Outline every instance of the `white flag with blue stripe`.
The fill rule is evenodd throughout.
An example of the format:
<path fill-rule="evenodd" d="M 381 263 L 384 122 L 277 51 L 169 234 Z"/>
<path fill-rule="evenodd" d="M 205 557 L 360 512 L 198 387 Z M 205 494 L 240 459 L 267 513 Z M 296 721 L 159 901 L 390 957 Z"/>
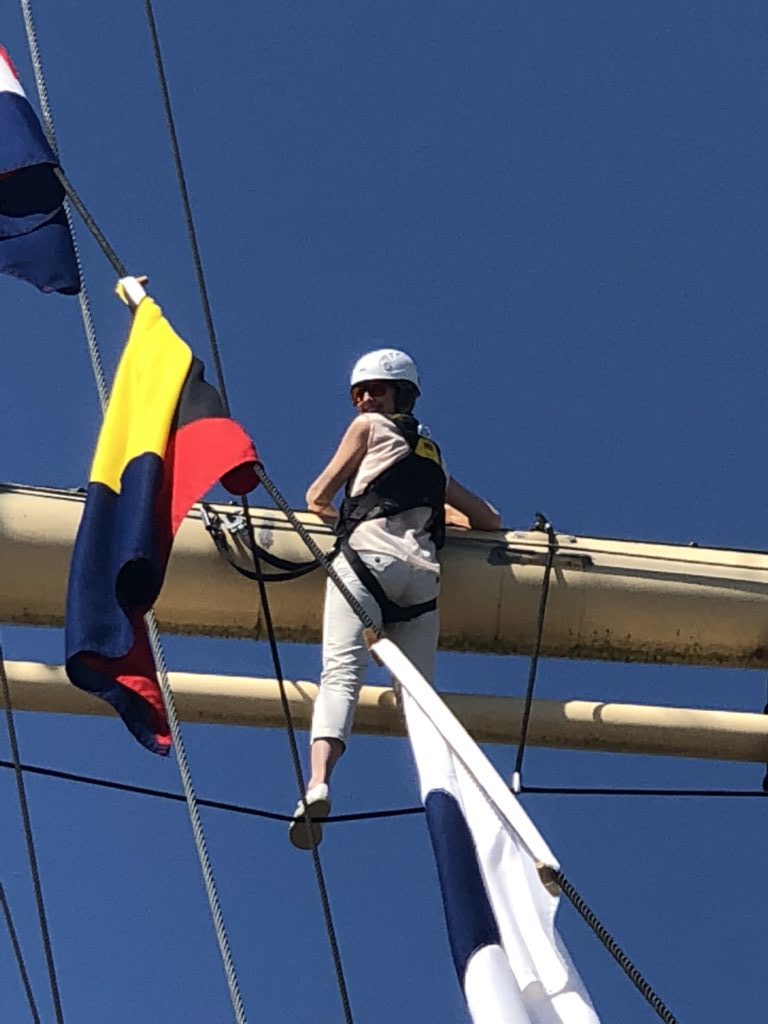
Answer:
<path fill-rule="evenodd" d="M 599 1020 L 578 974 L 556 930 L 554 920 L 559 900 L 543 887 L 536 863 L 558 869 L 558 862 L 513 794 L 475 743 L 437 695 L 395 645 L 385 640 L 375 643 L 373 652 L 401 683 L 404 708 L 441 885 L 446 921 L 454 962 L 474 1024 L 599 1024 Z"/>

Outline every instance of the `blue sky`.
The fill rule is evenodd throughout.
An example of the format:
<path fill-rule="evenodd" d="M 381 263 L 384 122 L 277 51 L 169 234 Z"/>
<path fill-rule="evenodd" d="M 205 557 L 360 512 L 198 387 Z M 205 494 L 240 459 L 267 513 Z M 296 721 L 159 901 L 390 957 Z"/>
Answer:
<path fill-rule="evenodd" d="M 764 365 L 767 211 L 765 195 L 768 12 L 760 2 L 539 3 L 232 3 L 225 11 L 191 0 L 184 7 L 158 2 L 156 11 L 233 410 L 252 433 L 270 473 L 296 507 L 348 421 L 346 374 L 355 357 L 378 340 L 408 348 L 420 362 L 425 388 L 420 407 L 457 477 L 495 502 L 509 527 L 526 527 L 541 508 L 562 532 L 766 548 Z M 764 1015 L 765 807 L 758 801 L 529 797 L 524 801 L 567 873 L 682 1021 L 753 1021 Z M 232 1019 L 184 807 L 31 777 L 28 786 L 66 1020 L 123 1024 L 150 1017 L 199 1024 Z M 205 359 L 205 341 L 142 5 L 40 3 L 34 8 L 64 166 L 126 265 L 151 276 L 151 290 L 179 331 Z M 458 1024 L 466 1019 L 452 967 L 424 822 L 412 818 L 334 826 L 322 851 L 356 1021 Z M 206 811 L 204 820 L 249 1019 L 304 1023 L 342 1019 L 309 859 L 290 848 L 283 825 Z M 3 278 L 3 480 L 70 488 L 85 482 L 100 415 L 75 302 Z M 539 673 L 539 695 L 763 710 L 766 673 L 545 661 Z M 279 810 L 292 810 L 296 795 L 285 735 L 279 731 L 187 727 L 185 734 L 199 794 Z M 22 756 L 29 762 L 166 788 L 180 788 L 175 764 L 148 756 L 116 722 L 18 715 Z M 528 750 L 524 775 L 528 784 L 760 787 L 763 767 Z M 334 794 L 338 812 L 414 804 L 418 789 L 404 742 L 357 737 L 337 777 Z M 580 920 L 563 904 L 559 925 L 604 1022 L 639 1024 L 656 1019 Z M 4 833 L 0 867 L 45 1017 L 51 1020 L 12 777 L 0 775 Z M 270 676 L 264 644 L 169 638 L 165 649 L 173 668 Z M 524 659 L 446 654 L 439 657 L 440 688 L 520 695 L 528 672 Z M 128 327 L 107 263 L 82 229 L 78 233 L 104 361 L 113 369 Z M 64 644 L 57 631 L 4 628 L 7 658 L 59 662 Z M 32 97 L 34 84 L 19 12 L 4 6 L 0 32 Z M 29 1019 L 7 939 L 0 935 L 5 1020 Z M 286 644 L 281 650 L 287 677 L 317 677 L 319 650 Z M 505 774 L 515 761 L 512 747 L 490 751 Z"/>

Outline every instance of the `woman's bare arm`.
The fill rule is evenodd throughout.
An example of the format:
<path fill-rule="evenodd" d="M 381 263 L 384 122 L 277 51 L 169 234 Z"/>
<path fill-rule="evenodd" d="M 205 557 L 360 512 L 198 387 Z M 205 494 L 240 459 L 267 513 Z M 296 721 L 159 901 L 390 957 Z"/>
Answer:
<path fill-rule="evenodd" d="M 493 531 L 501 528 L 501 517 L 494 507 L 450 476 L 446 490 L 446 524 L 456 526 L 487 531 Z"/>
<path fill-rule="evenodd" d="M 370 425 L 366 416 L 354 418 L 342 439 L 336 452 L 328 464 L 309 488 L 306 495 L 307 506 L 309 510 L 328 520 L 336 520 L 338 513 L 331 503 L 339 489 L 354 475 L 362 460 L 367 448 Z"/>

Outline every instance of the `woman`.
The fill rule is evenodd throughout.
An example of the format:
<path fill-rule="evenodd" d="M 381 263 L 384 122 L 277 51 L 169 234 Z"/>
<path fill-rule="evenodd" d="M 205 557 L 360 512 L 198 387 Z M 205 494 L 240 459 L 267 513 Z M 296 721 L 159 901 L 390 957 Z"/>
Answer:
<path fill-rule="evenodd" d="M 439 625 L 437 607 L 440 568 L 436 553 L 443 543 L 446 523 L 481 530 L 499 530 L 501 523 L 497 510 L 446 474 L 438 447 L 426 435 L 411 412 L 421 389 L 417 369 L 413 359 L 402 351 L 385 349 L 367 353 L 356 363 L 350 379 L 351 396 L 357 414 L 342 439 L 335 456 L 307 491 L 308 509 L 335 525 L 341 542 L 333 565 L 344 584 L 430 683 L 433 679 Z M 358 694 L 369 658 L 361 622 L 331 579 L 327 580 L 323 627 L 323 667 L 320 690 L 314 708 L 311 734 L 311 774 L 304 799 L 298 804 L 290 830 L 290 839 L 297 847 L 310 850 L 312 843 L 304 806 L 313 819 L 327 816 L 331 808 L 328 785 L 334 767 L 344 751 L 352 725 Z M 331 503 L 343 484 L 347 492 L 339 514 Z M 322 824 L 313 824 L 316 842 L 322 837 Z"/>

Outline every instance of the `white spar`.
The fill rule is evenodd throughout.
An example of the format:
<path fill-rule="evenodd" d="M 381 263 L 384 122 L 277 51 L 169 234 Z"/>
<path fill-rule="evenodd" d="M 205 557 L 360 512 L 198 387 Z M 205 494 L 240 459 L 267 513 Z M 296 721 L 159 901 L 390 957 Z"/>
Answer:
<path fill-rule="evenodd" d="M 760 763 L 768 762 L 768 716 L 757 713 L 655 706 L 572 699 L 533 701 L 527 741 L 530 746 Z M 182 721 L 207 724 L 284 728 L 284 719 L 277 681 L 270 679 L 173 671 L 168 676 Z M 7 661 L 6 668 L 14 710 L 85 715 L 114 715 L 110 705 L 75 688 L 67 679 L 63 666 Z M 463 693 L 441 693 L 441 697 L 478 743 L 515 744 L 519 739 L 524 702 L 519 698 Z M 356 733 L 403 737 L 405 731 L 391 688 L 364 685 L 360 694 L 354 726 Z M 317 688 L 315 682 L 286 681 L 287 695 L 297 728 L 308 729 Z"/>
<path fill-rule="evenodd" d="M 541 649 L 542 656 L 608 660 L 768 668 L 768 554 L 588 538 L 559 534 Z M 463 651 L 529 654 L 531 649 L 547 551 L 546 534 L 521 531 L 486 533 L 452 531 L 442 555 L 441 648 Z M 83 505 L 82 493 L 0 484 L 0 622 L 62 626 L 69 561 Z M 265 635 L 256 585 L 236 574 L 217 552 L 196 506 L 181 526 L 156 612 L 161 629 L 173 633 L 241 637 Z M 287 641 L 318 642 L 321 630 L 324 575 L 320 570 L 293 581 L 269 584 L 270 605 L 278 636 Z M 307 549 L 281 513 L 255 507 L 250 511 L 257 542 L 270 554 L 295 564 L 308 561 Z M 331 551 L 334 539 L 328 528 L 308 512 L 298 515 L 322 550 Z M 247 567 L 249 558 L 240 533 L 228 538 L 234 555 Z"/>

